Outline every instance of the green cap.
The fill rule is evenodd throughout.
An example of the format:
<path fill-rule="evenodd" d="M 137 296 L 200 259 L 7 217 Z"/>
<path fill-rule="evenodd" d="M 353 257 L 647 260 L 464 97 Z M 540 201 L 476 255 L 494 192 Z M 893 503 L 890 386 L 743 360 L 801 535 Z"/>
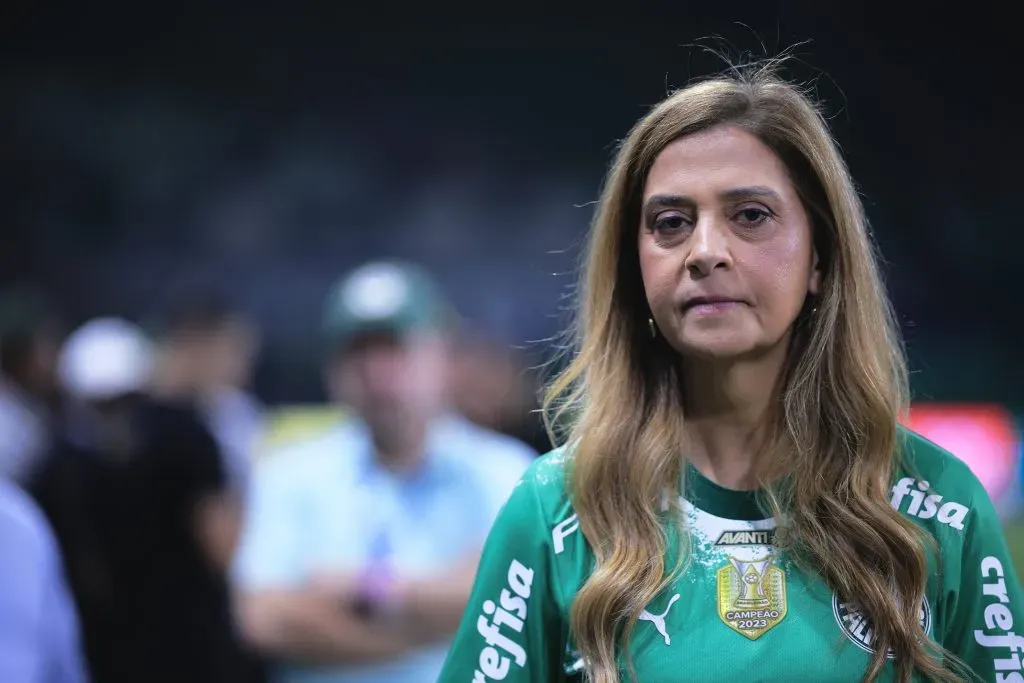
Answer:
<path fill-rule="evenodd" d="M 395 261 L 370 262 L 345 275 L 331 289 L 326 300 L 323 317 L 323 331 L 327 341 L 333 347 L 345 345 L 358 335 L 373 332 L 382 332 L 403 335 L 420 331 L 442 331 L 452 323 L 453 313 L 435 281 L 425 270 L 412 264 Z"/>

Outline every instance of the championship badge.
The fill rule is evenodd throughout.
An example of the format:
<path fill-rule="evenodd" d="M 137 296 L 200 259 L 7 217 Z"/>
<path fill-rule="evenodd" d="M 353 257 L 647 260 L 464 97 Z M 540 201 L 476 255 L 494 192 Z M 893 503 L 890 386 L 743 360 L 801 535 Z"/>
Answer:
<path fill-rule="evenodd" d="M 723 622 L 738 633 L 752 640 L 756 640 L 779 623 L 787 615 L 786 573 L 773 562 L 770 555 L 762 560 L 746 561 L 730 557 L 729 562 L 717 571 L 717 594 L 719 615 Z"/>

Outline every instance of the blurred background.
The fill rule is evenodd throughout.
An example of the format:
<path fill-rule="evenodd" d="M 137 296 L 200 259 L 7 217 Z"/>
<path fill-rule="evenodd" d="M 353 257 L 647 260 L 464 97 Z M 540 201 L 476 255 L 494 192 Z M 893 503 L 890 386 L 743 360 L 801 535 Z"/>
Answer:
<path fill-rule="evenodd" d="M 172 7 L 100 3 L 8 6 L 0 23 L 0 287 L 16 301 L 35 301 L 33 324 L 46 329 L 56 352 L 67 333 L 94 318 L 117 316 L 154 334 L 167 320 L 215 319 L 237 323 L 217 367 L 239 361 L 225 382 L 245 395 L 255 435 L 241 458 L 252 461 L 335 426 L 338 414 L 325 383 L 321 318 L 328 289 L 341 274 L 374 259 L 404 259 L 429 270 L 459 316 L 447 387 L 465 417 L 543 452 L 548 446 L 535 413 L 536 396 L 560 331 L 592 205 L 615 144 L 646 109 L 673 87 L 722 68 L 722 61 L 693 44 L 712 45 L 734 57 L 794 51 L 787 75 L 808 82 L 826 110 L 865 200 L 910 352 L 915 400 L 910 425 L 969 462 L 1003 512 L 1019 568 L 1024 568 L 1024 530 L 1019 517 L 1024 371 L 1018 344 L 1024 223 L 1018 210 L 1024 154 L 1009 23 L 981 5 L 922 16 L 891 9 L 746 2 L 704 5 L 676 3 L 657 9 L 588 7 L 585 11 L 536 14 L 499 7 L 361 6 L 321 3 L 265 6 L 179 2 Z M 184 314 L 170 302 L 182 290 L 204 292 Z"/>

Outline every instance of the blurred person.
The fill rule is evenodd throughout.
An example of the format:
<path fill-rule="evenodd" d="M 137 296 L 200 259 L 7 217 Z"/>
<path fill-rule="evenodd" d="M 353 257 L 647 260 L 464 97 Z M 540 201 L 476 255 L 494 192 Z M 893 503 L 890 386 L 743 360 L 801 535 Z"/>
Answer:
<path fill-rule="evenodd" d="M 778 681 L 1022 681 L 1022 592 L 995 511 L 983 487 L 961 460 L 897 424 L 907 405 L 907 370 L 894 316 L 884 288 L 857 192 L 822 115 L 804 93 L 760 66 L 682 88 L 639 120 L 617 152 L 596 210 L 579 297 L 579 351 L 548 393 L 549 424 L 561 424 L 560 449 L 538 460 L 512 495 L 489 536 L 473 594 L 439 682 L 680 681 L 724 682 L 750 679 Z"/>
<path fill-rule="evenodd" d="M 453 406 L 463 415 L 477 424 L 522 440 L 536 450 L 549 450 L 550 444 L 538 414 L 538 387 L 533 374 L 514 350 L 479 334 L 460 335 L 451 355 L 451 395 Z"/>
<path fill-rule="evenodd" d="M 10 289 L 0 295 L 0 477 L 6 477 L 23 484 L 31 475 L 34 468 L 49 446 L 53 414 L 58 394 L 54 377 L 54 369 L 59 341 L 54 316 L 38 292 L 27 289 Z"/>
<path fill-rule="evenodd" d="M 420 683 L 437 678 L 449 640 L 464 608 L 487 529 L 535 453 L 522 443 L 474 425 L 450 412 L 447 405 L 448 341 L 453 314 L 432 279 L 422 269 L 405 263 L 378 262 L 365 265 L 342 279 L 332 290 L 325 305 L 324 331 L 329 353 L 325 370 L 330 397 L 349 406 L 359 418 L 268 457 L 256 474 L 251 508 L 236 574 L 242 594 L 242 620 L 250 639 L 280 662 L 272 678 L 279 683 Z"/>
<path fill-rule="evenodd" d="M 259 346 L 257 330 L 251 320 L 228 299 L 213 287 L 201 282 L 187 282 L 173 288 L 155 322 L 156 360 L 151 386 L 154 394 L 168 400 L 193 402 L 204 418 L 220 446 L 233 490 L 244 496 L 251 473 L 253 454 L 264 432 L 264 408 L 248 389 Z"/>
<path fill-rule="evenodd" d="M 30 497 L 10 482 L 0 479 L 0 609 L 0 681 L 7 683 L 84 683 L 88 680 L 80 647 L 79 629 L 75 606 L 66 585 L 60 552 L 46 520 Z"/>
<path fill-rule="evenodd" d="M 152 345 L 137 327 L 121 319 L 101 318 L 86 323 L 69 337 L 59 354 L 59 376 L 69 398 L 65 422 L 53 451 L 32 482 L 32 491 L 54 528 L 66 560 L 70 584 L 79 606 L 88 662 L 95 683 L 181 683 L 232 683 L 238 680 L 240 657 L 231 611 L 226 574 L 236 546 L 240 515 L 234 497 L 230 495 L 221 457 L 213 438 L 192 407 L 152 398 L 146 394 L 154 362 Z"/>

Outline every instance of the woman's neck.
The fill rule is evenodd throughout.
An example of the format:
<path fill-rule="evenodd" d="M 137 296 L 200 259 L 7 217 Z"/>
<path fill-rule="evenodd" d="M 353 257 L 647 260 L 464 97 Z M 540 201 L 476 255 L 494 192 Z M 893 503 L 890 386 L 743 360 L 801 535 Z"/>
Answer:
<path fill-rule="evenodd" d="M 784 358 L 761 358 L 756 360 L 725 363 L 688 363 L 684 373 L 686 385 L 684 389 L 686 428 L 688 439 L 685 449 L 686 458 L 706 477 L 724 487 L 742 490 L 758 488 L 756 473 L 757 458 L 764 443 L 769 409 L 777 396 L 777 386 Z"/>

